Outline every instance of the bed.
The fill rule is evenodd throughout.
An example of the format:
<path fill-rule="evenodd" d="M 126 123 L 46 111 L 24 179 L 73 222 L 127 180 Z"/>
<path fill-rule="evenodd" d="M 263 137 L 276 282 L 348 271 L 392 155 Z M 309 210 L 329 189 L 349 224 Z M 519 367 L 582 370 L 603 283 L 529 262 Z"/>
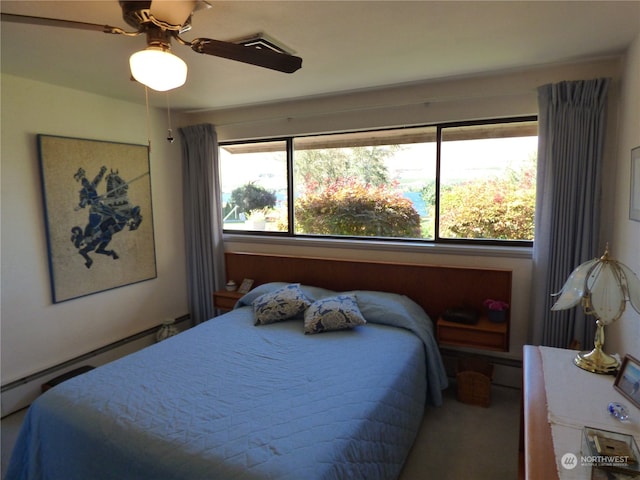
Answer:
<path fill-rule="evenodd" d="M 8 468 L 6 480 L 29 479 L 93 480 L 104 479 L 293 479 L 397 479 L 421 424 L 425 402 L 439 406 L 447 380 L 434 336 L 432 320 L 419 305 L 405 295 L 370 290 L 340 291 L 289 282 L 265 282 L 243 297 L 232 311 L 140 351 L 55 386 L 36 400 L 28 410 Z M 257 309 L 294 284 L 309 304 L 302 311 L 281 320 L 256 325 L 258 314 L 279 310 Z M 331 306 L 335 302 L 355 307 L 364 322 L 351 324 L 351 313 L 340 310 L 337 317 Z M 339 329 L 333 330 L 328 318 L 340 318 Z M 305 312 L 315 311 L 309 323 Z"/>

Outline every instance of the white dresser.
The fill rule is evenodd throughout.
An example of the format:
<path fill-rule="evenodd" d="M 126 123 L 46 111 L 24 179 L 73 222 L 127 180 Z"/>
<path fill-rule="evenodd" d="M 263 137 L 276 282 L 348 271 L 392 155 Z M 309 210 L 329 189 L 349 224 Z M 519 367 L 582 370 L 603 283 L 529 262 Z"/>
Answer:
<path fill-rule="evenodd" d="M 522 445 L 525 475 L 527 479 L 536 480 L 556 479 L 569 480 L 590 478 L 590 468 L 580 465 L 583 426 L 588 426 L 600 429 L 630 434 L 640 443 L 640 409 L 635 407 L 617 391 L 613 387 L 615 377 L 587 372 L 572 364 L 576 351 L 547 347 L 524 346 L 523 413 L 523 432 Z M 622 403 L 630 410 L 631 422 L 620 422 L 608 413 L 607 406 L 613 401 Z M 577 464 L 572 469 L 570 463 L 563 467 L 561 460 L 567 454 L 577 456 Z"/>

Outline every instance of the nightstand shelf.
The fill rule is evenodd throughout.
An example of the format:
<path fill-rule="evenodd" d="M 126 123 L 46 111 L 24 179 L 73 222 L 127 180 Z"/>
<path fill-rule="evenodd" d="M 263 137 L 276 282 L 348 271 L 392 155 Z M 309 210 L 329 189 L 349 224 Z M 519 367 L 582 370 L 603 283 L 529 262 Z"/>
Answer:
<path fill-rule="evenodd" d="M 232 310 L 236 303 L 244 294 L 240 293 L 236 291 L 226 291 L 217 291 L 213 293 L 214 307 L 221 310 Z"/>
<path fill-rule="evenodd" d="M 436 328 L 437 340 L 440 345 L 445 346 L 450 346 L 465 347 L 507 352 L 509 348 L 509 325 L 508 321 L 498 323 L 490 322 L 487 317 L 482 316 L 476 324 L 467 324 L 447 321 L 441 318 L 438 319 Z"/>

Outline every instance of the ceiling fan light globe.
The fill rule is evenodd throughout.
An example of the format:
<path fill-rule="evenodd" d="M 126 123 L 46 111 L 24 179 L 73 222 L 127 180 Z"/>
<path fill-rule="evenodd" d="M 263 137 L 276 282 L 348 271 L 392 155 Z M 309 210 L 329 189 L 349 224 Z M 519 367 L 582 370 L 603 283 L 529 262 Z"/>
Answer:
<path fill-rule="evenodd" d="M 168 51 L 158 47 L 149 47 L 130 56 L 130 68 L 132 76 L 139 82 L 156 91 L 166 91 L 174 89 L 184 85 L 187 75 L 187 65 L 183 60 Z"/>

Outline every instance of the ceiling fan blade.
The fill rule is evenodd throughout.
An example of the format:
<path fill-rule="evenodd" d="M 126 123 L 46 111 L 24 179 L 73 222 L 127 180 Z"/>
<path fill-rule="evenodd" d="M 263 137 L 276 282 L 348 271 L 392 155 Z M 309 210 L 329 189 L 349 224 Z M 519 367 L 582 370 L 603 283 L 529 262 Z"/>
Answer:
<path fill-rule="evenodd" d="M 302 58 L 292 55 L 279 53 L 266 49 L 240 45 L 234 43 L 204 38 L 198 38 L 188 43 L 194 51 L 201 53 L 233 60 L 274 70 L 286 73 L 292 73 L 301 68 L 302 62 Z"/>
<path fill-rule="evenodd" d="M 59 19 L 42 17 L 1 13 L 1 20 L 9 22 L 26 24 L 50 26 L 56 27 L 82 29 L 83 30 L 98 31 L 106 33 L 117 33 L 118 28 L 105 25 Z"/>

